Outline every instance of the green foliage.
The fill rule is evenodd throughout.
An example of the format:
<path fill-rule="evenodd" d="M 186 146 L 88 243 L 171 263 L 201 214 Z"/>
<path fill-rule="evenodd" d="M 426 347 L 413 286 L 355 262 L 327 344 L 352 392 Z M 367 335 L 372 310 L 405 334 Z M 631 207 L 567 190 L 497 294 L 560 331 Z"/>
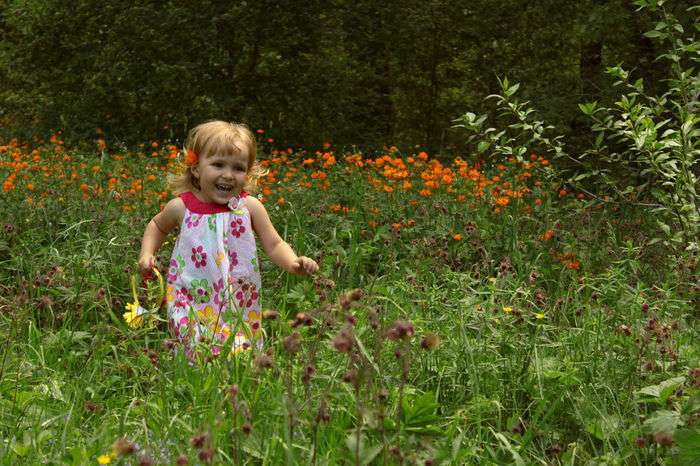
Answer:
<path fill-rule="evenodd" d="M 520 161 L 528 151 L 549 152 L 559 163 L 558 176 L 562 185 L 570 185 L 606 201 L 648 207 L 660 231 L 649 239 L 648 244 L 660 243 L 674 249 L 697 250 L 697 239 L 700 234 L 700 214 L 697 195 L 700 146 L 697 109 L 700 92 L 700 79 L 691 64 L 699 62 L 700 43 L 695 37 L 683 38 L 684 27 L 665 9 L 663 18 L 647 36 L 668 45 L 668 51 L 657 58 L 670 62 L 667 72 L 668 90 L 658 97 L 645 93 L 643 79 L 631 82 L 628 72 L 620 66 L 610 67 L 607 72 L 617 80 L 614 85 L 625 89 L 613 107 L 605 107 L 596 102 L 579 104 L 579 109 L 593 120 L 592 132 L 596 136 L 593 145 L 578 156 L 571 155 L 564 147 L 561 136 L 546 136 L 546 132 L 555 128 L 535 118 L 535 110 L 529 101 L 522 102 L 515 96 L 520 84 L 510 85 L 508 79 L 499 80 L 502 93 L 488 97 L 496 100 L 499 114 L 508 118 L 502 129 L 483 127 L 487 117 L 468 112 L 456 121 L 455 127 L 469 130 L 468 140 L 479 154 L 501 157 L 515 156 Z M 641 2 L 639 7 L 656 10 L 661 7 Z M 692 14 L 699 8 L 689 8 Z"/>
<path fill-rule="evenodd" d="M 630 2 L 528 2 L 477 0 L 466 5 L 460 0 L 403 1 L 383 4 L 368 0 L 300 3 L 289 1 L 173 1 L 135 5 L 121 0 L 98 1 L 10 0 L 0 2 L 0 126 L 32 136 L 51 128 L 64 128 L 66 140 L 91 140 L 96 128 L 103 128 L 108 144 L 178 137 L 194 124 L 210 118 L 241 120 L 288 144 L 319 144 L 325 140 L 378 147 L 385 143 L 450 150 L 461 143 L 459 135 L 445 129 L 463 107 L 486 111 L 480 96 L 496 92 L 492 76 L 505 74 L 522 83 L 525 94 L 541 110 L 543 118 L 576 135 L 580 130 L 576 102 L 586 99 L 608 101 L 602 69 L 622 61 L 635 63 L 641 73 L 659 87 L 654 45 L 640 33 L 649 27 L 644 11 L 636 15 Z"/>
<path fill-rule="evenodd" d="M 262 367 L 258 353 L 216 358 L 191 366 L 181 352 L 171 352 L 172 338 L 164 322 L 151 329 L 128 329 L 120 315 L 132 299 L 129 281 L 143 225 L 162 200 L 163 180 L 147 181 L 157 165 L 150 154 L 124 152 L 122 160 L 106 155 L 98 164 L 95 154 L 48 145 L 36 149 L 58 168 L 63 160 L 66 174 L 85 166 L 76 185 L 57 177 L 43 177 L 40 162 L 17 172 L 16 187 L 1 194 L 5 246 L 0 246 L 0 329 L 7 339 L 0 349 L 0 460 L 9 464 L 39 462 L 87 465 L 116 448 L 115 441 L 126 439 L 137 452 L 111 462 L 138 462 L 143 455 L 168 465 L 184 454 L 191 464 L 212 453 L 212 463 L 275 464 L 423 464 L 430 459 L 436 464 L 655 463 L 696 459 L 699 360 L 697 311 L 691 297 L 682 293 L 692 285 L 684 271 L 692 264 L 670 261 L 665 251 L 637 246 L 633 234 L 653 227 L 634 206 L 625 206 L 617 225 L 611 211 L 590 208 L 589 202 L 565 197 L 548 198 L 544 189 L 536 192 L 548 204 L 538 207 L 515 201 L 499 215 L 484 201 L 471 207 L 444 190 L 424 198 L 412 192 L 376 190 L 363 174 L 340 162 L 328 168 L 328 189 L 302 189 L 294 183 L 283 184 L 285 203 L 266 202 L 275 226 L 297 250 L 318 257 L 322 275 L 315 281 L 284 275 L 261 254 L 265 306 L 279 310 L 279 319 L 263 321 L 271 367 Z M 516 183 L 511 172 L 497 167 L 534 136 L 549 138 L 529 113 L 504 137 L 493 140 L 494 161 L 481 163 L 487 180 L 497 175 Z M 395 321 L 412 322 L 414 334 L 406 339 L 387 338 Z M 340 353 L 333 342 L 342 329 L 352 338 L 352 351 Z M 111 174 L 129 174 L 112 189 L 100 190 L 100 176 L 110 179 Z M 284 342 L 296 330 L 300 335 L 298 352 L 287 351 Z M 287 154 L 297 172 L 317 170 L 302 166 L 303 154 Z M 562 263 L 562 253 L 574 251 L 580 264 L 572 269 Z M 20 144 L 0 154 L 3 162 L 13 163 L 12 150 L 32 152 Z M 312 324 L 291 326 L 300 312 L 312 317 Z M 361 288 L 364 296 L 349 303 L 348 289 Z M 128 193 L 132 180 L 143 180 L 144 190 Z M 547 228 L 557 232 L 550 239 L 542 238 Z M 507 111 L 526 112 L 516 103 Z M 160 295 L 152 282 L 149 297 Z M 168 256 L 167 246 L 161 253 L 161 265 Z M 423 338 L 437 336 L 432 347 Z M 331 208 L 341 202 L 347 212 Z"/>
<path fill-rule="evenodd" d="M 653 201 L 648 206 L 657 219 L 659 227 L 665 235 L 652 238 L 651 243 L 661 241 L 666 245 L 697 248 L 697 238 L 700 233 L 700 215 L 697 192 L 700 155 L 700 130 L 695 127 L 700 120 L 697 113 L 700 93 L 700 81 L 693 64 L 700 63 L 700 41 L 694 37 L 684 37 L 684 28 L 674 16 L 662 9 L 662 3 L 639 1 L 639 7 L 660 11 L 662 18 L 646 36 L 662 43 L 668 50 L 657 58 L 668 63 L 667 74 L 668 90 L 660 96 L 649 95 L 645 90 L 643 79 L 631 82 L 629 73 L 620 66 L 608 68 L 607 72 L 616 79 L 615 86 L 625 89 L 614 107 L 600 107 L 593 103 L 581 105 L 581 110 L 593 120 L 593 130 L 597 135 L 594 146 L 582 155 L 594 159 L 592 163 L 601 169 L 595 174 L 619 199 L 634 202 Z M 691 15 L 699 10 L 695 7 L 688 10 Z"/>

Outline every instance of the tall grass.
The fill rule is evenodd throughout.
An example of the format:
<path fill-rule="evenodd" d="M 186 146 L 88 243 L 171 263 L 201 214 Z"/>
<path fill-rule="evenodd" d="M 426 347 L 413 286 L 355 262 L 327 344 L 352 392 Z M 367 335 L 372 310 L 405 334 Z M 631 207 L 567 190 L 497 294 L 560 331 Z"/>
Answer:
<path fill-rule="evenodd" d="M 371 161 L 357 153 L 265 151 L 270 173 L 260 189 L 275 225 L 297 251 L 317 258 L 322 270 L 314 280 L 285 275 L 262 256 L 263 290 L 265 342 L 263 349 L 188 364 L 163 322 L 150 329 L 130 329 L 122 320 L 143 225 L 167 199 L 161 174 L 173 163 L 175 149 L 155 143 L 153 149 L 117 154 L 69 150 L 56 135 L 48 142 L 6 141 L 0 148 L 0 177 L 5 181 L 0 206 L 4 225 L 0 243 L 0 326 L 4 338 L 0 358 L 0 456 L 4 464 L 95 464 L 101 462 L 140 464 L 649 464 L 674 460 L 687 463 L 697 458 L 700 350 L 698 346 L 697 253 L 669 257 L 666 250 L 643 247 L 648 218 L 643 211 L 615 211 L 554 184 L 550 165 L 536 155 L 524 163 L 442 163 L 423 154 L 401 154 L 391 149 Z M 162 265 L 170 255 L 167 244 L 160 253 Z"/>

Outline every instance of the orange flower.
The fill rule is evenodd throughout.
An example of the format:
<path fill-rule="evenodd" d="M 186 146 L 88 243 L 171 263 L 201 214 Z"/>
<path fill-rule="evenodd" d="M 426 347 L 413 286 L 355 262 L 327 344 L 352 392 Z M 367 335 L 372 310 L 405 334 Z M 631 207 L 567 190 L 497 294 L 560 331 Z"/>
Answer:
<path fill-rule="evenodd" d="M 198 157 L 197 153 L 193 150 L 192 149 L 188 149 L 186 154 L 185 161 L 185 165 L 190 166 L 196 165 L 198 162 Z"/>
<path fill-rule="evenodd" d="M 574 270 L 579 270 L 580 268 L 580 262 L 578 261 L 571 261 L 566 264 L 567 268 Z"/>
<path fill-rule="evenodd" d="M 458 234 L 453 235 L 453 239 L 456 241 L 461 241 L 462 239 L 462 235 L 460 233 L 456 233 Z"/>

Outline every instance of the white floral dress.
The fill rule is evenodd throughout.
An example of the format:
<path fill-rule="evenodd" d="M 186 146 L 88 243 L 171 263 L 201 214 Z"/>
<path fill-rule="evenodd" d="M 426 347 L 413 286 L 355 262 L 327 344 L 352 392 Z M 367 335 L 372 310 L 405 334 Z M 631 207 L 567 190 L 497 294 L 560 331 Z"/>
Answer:
<path fill-rule="evenodd" d="M 186 355 L 192 357 L 195 343 L 204 340 L 210 342 L 213 354 L 219 354 L 222 348 L 230 346 L 233 352 L 250 349 L 252 339 L 260 345 L 260 277 L 255 240 L 249 211 L 244 202 L 245 192 L 231 199 L 227 205 L 201 202 L 191 191 L 180 195 L 186 208 L 179 235 L 174 247 L 167 274 L 167 308 L 170 328 L 176 337 L 185 344 Z"/>

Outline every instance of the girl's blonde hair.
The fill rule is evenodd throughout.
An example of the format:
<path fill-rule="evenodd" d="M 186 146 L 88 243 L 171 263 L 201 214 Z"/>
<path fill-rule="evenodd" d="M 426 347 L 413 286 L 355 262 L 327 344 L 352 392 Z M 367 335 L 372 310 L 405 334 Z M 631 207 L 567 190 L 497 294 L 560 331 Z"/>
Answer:
<path fill-rule="evenodd" d="M 246 181 L 243 189 L 250 194 L 257 192 L 257 180 L 267 173 L 256 160 L 257 147 L 254 135 L 246 125 L 217 120 L 212 120 L 198 125 L 190 130 L 184 148 L 181 152 L 178 171 L 168 177 L 169 187 L 175 196 L 188 191 L 200 190 L 200 186 L 192 171 L 192 166 L 185 163 L 188 151 L 193 151 L 197 156 L 199 160 L 212 155 L 233 155 L 241 152 L 237 144 L 243 144 L 248 150 L 248 163 Z"/>

